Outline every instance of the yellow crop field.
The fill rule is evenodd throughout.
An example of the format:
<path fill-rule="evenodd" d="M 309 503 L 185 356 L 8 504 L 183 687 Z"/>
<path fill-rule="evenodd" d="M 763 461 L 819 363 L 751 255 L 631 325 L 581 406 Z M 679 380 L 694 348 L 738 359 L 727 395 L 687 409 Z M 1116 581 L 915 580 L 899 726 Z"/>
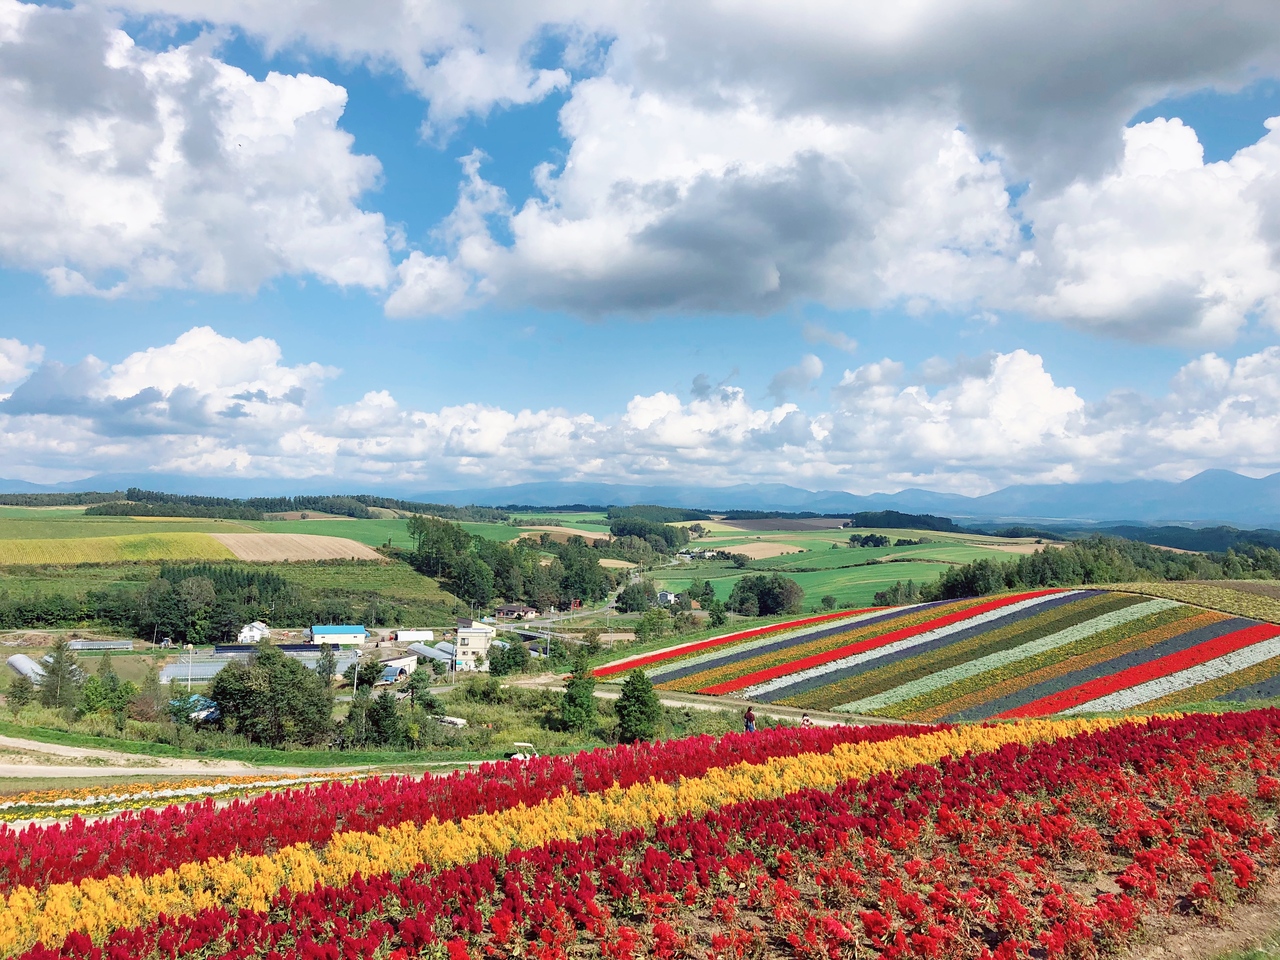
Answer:
<path fill-rule="evenodd" d="M 0 540 L 0 565 L 100 563 L 133 560 L 204 560 L 235 559 L 232 551 L 208 534 L 162 532 L 153 534 L 138 534 L 109 537 Z"/>
<path fill-rule="evenodd" d="M 1096 585 L 1101 589 L 1122 591 L 1169 599 L 1240 616 L 1280 624 L 1280 599 L 1250 591 L 1251 581 L 1243 587 L 1233 587 L 1234 581 L 1221 581 L 1221 586 L 1217 583 L 1175 581 Z"/>

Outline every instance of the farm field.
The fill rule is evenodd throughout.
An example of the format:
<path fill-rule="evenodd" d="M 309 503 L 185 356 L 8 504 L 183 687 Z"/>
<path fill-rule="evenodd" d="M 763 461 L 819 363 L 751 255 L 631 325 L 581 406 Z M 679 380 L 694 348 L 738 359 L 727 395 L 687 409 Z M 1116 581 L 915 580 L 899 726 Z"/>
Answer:
<path fill-rule="evenodd" d="M 379 519 L 361 520 L 345 518 L 341 519 L 290 520 L 274 521 L 238 521 L 246 530 L 266 534 L 297 534 L 335 537 L 353 540 L 371 547 L 383 546 L 390 539 L 393 545 L 404 548 L 412 548 L 412 542 L 407 533 L 405 521 L 400 519 Z"/>
<path fill-rule="evenodd" d="M 897 581 L 913 579 L 918 583 L 930 581 L 938 577 L 943 565 L 931 562 L 898 562 L 800 573 L 785 569 L 781 570 L 805 590 L 806 608 L 815 606 L 823 595 L 836 596 L 837 605 L 843 607 L 869 606 L 875 594 Z M 761 562 L 753 562 L 751 568 L 738 569 L 726 564 L 715 566 L 699 565 L 657 569 L 654 580 L 663 588 L 679 592 L 687 588 L 693 577 L 697 576 L 712 584 L 719 599 L 727 600 L 736 582 L 744 576 L 772 571 Z M 680 576 L 672 576 L 667 570 L 679 571 Z"/>
<path fill-rule="evenodd" d="M 144 534 L 185 533 L 252 532 L 250 528 L 238 521 L 169 518 L 89 517 L 70 515 L 52 519 L 30 519 L 26 517 L 0 517 L 0 540 L 86 539 Z"/>
<path fill-rule="evenodd" d="M 0 565 L 107 563 L 135 560 L 207 560 L 234 559 L 234 553 L 209 534 L 188 532 L 161 532 L 157 533 L 137 533 L 118 536 L 97 536 L 82 538 L 32 539 L 0 539 Z"/>
<path fill-rule="evenodd" d="M 378 562 L 385 559 L 368 545 L 346 538 L 330 536 L 287 533 L 244 533 L 240 534 L 215 534 L 209 535 L 229 550 L 237 559 L 253 562 L 281 562 L 315 560 L 352 559 Z"/>
<path fill-rule="evenodd" d="M 219 956 L 289 960 L 326 957 L 554 958 L 907 956 L 1062 960 L 1119 955 L 1130 943 L 1152 938 L 1175 903 L 1186 923 L 1211 923 L 1271 882 L 1280 853 L 1270 834 L 1280 795 L 1280 710 L 1121 722 L 1115 719 L 1027 720 L 990 727 L 789 728 L 625 746 L 516 764 L 492 764 L 448 777 L 380 777 L 294 786 L 224 804 L 172 805 L 146 817 L 126 812 L 85 823 L 0 830 L 0 953 L 29 960 Z M 53 803 L 47 793 L 24 802 Z"/>
<path fill-rule="evenodd" d="M 835 624 L 809 627 L 788 634 L 719 645 L 703 651 L 673 651 L 670 657 L 652 660 L 646 671 L 659 689 L 738 697 L 745 700 L 926 722 L 1017 718 L 1078 713 L 1173 710 L 1182 705 L 1214 700 L 1242 702 L 1280 698 L 1280 626 L 1154 597 L 1097 590 L 1044 590 L 1026 593 L 867 611 Z"/>
<path fill-rule="evenodd" d="M 936 579 L 947 565 L 967 563 L 981 558 L 1007 559 L 1010 552 L 1022 552 L 1043 547 L 1031 541 L 897 529 L 823 529 L 770 531 L 729 531 L 691 541 L 691 549 L 750 553 L 752 547 L 759 548 L 748 569 L 739 569 L 724 561 L 702 561 L 657 569 L 654 575 L 659 587 L 680 592 L 696 577 L 711 582 L 719 599 L 726 600 L 740 577 L 763 572 L 779 572 L 797 581 L 805 591 L 807 605 L 814 606 L 822 596 L 834 596 L 841 607 L 869 606 L 875 594 L 899 580 L 923 583 Z M 892 540 L 928 538 L 928 543 L 877 548 L 847 546 L 850 533 L 884 535 Z M 772 521 L 751 521 L 756 525 Z"/>
<path fill-rule="evenodd" d="M 437 581 L 421 575 L 403 562 L 371 562 L 349 561 L 341 562 L 294 563 L 280 565 L 273 571 L 286 580 L 322 593 L 375 593 L 381 596 L 411 600 L 422 600 L 452 604 L 456 600 L 441 589 Z"/>
<path fill-rule="evenodd" d="M 58 565 L 0 566 L 0 591 L 11 597 L 27 597 L 37 594 L 56 594 L 79 595 L 87 592 L 121 588 L 140 588 L 159 574 L 159 564 L 152 562 L 122 562 L 111 564 L 62 566 Z"/>

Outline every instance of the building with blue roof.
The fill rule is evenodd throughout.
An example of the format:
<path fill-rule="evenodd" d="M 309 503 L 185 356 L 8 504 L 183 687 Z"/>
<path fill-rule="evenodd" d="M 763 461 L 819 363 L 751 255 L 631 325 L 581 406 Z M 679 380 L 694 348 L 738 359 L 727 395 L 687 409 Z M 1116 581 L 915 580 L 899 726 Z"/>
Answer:
<path fill-rule="evenodd" d="M 364 626 L 350 625 L 314 625 L 308 630 L 309 642 L 316 644 L 327 643 L 336 646 L 357 646 L 366 643 L 370 637 Z"/>

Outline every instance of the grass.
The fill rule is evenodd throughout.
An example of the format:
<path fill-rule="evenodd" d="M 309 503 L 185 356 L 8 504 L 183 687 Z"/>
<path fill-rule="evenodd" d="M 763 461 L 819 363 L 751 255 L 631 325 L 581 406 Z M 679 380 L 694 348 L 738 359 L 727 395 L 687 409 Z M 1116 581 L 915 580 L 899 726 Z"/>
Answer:
<path fill-rule="evenodd" d="M 1280 599 L 1231 588 L 1232 581 L 1222 581 L 1222 585 L 1171 581 L 1167 582 L 1112 584 L 1096 585 L 1102 589 L 1130 592 L 1166 598 L 1231 614 L 1274 623 L 1280 623 Z"/>
<path fill-rule="evenodd" d="M 1214 958 L 1214 960 L 1280 960 L 1280 931 L 1272 934 L 1254 946 L 1221 954 Z"/>
<path fill-rule="evenodd" d="M 382 563 L 369 561 L 329 561 L 323 562 L 277 564 L 272 571 L 289 581 L 318 592 L 373 593 L 388 597 L 429 601 L 452 604 L 456 599 L 443 591 L 436 580 L 423 576 L 403 562 Z"/>
<path fill-rule="evenodd" d="M 363 520 L 355 519 L 331 519 L 264 521 L 242 521 L 240 525 L 253 532 L 303 534 L 346 538 L 371 546 L 381 546 L 390 540 L 393 546 L 408 548 L 412 547 L 412 542 L 408 534 L 406 520 L 388 518 Z"/>
<path fill-rule="evenodd" d="M 685 590 L 695 576 L 711 582 L 719 599 L 727 600 L 736 582 L 744 576 L 761 573 L 780 572 L 797 582 L 805 592 L 805 610 L 816 608 L 820 598 L 826 595 L 835 596 L 840 608 L 871 606 L 876 593 L 899 581 L 914 580 L 918 584 L 935 580 L 945 567 L 941 563 L 924 560 L 873 564 L 842 569 L 831 569 L 800 573 L 786 568 L 779 569 L 764 566 L 765 561 L 754 561 L 748 569 L 738 569 L 726 563 L 698 564 L 691 569 L 687 567 L 671 568 L 679 571 L 680 576 L 670 576 L 662 569 L 655 574 L 655 579 L 662 587 L 678 591 Z"/>
<path fill-rule="evenodd" d="M 428 755 L 407 753 L 400 751 L 376 751 L 278 750 L 262 747 L 215 749 L 199 752 L 181 749 L 167 744 L 131 741 L 105 737 L 97 737 L 40 727 L 31 727 L 0 720 L 0 735 L 59 745 L 108 750 L 138 756 L 174 758 L 233 760 L 260 765 L 323 768 L 420 762 L 460 762 L 501 758 L 504 748 L 484 751 L 455 750 L 432 752 Z"/>
<path fill-rule="evenodd" d="M 497 523 L 463 522 L 458 525 L 471 534 L 488 540 L 504 542 L 517 539 L 523 531 L 518 528 L 505 524 Z"/>
<path fill-rule="evenodd" d="M 130 560 L 213 560 L 234 558 L 230 550 L 206 534 L 186 532 L 159 532 L 155 533 L 54 539 L 0 539 L 0 565 L 106 563 Z"/>
<path fill-rule="evenodd" d="M 11 597 L 26 597 L 38 594 L 56 594 L 79 595 L 87 592 L 120 588 L 140 588 L 159 574 L 159 563 L 141 561 L 109 564 L 57 565 L 35 565 L 0 567 L 0 592 Z"/>
<path fill-rule="evenodd" d="M 242 522 L 232 521 L 173 518 L 155 519 L 138 519 L 126 517 L 85 517 L 79 513 L 63 516 L 46 515 L 35 518 L 22 518 L 0 517 L 0 543 L 11 540 L 47 540 L 109 538 L 135 534 L 152 535 L 162 533 L 222 533 L 251 532 Z"/>

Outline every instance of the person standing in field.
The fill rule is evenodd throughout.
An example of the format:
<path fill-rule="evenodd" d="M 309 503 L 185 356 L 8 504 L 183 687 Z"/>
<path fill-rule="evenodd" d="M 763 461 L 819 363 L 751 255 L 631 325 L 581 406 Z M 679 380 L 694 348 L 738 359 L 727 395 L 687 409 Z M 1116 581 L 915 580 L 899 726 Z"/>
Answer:
<path fill-rule="evenodd" d="M 801 721 L 801 726 L 804 728 L 811 728 L 813 724 L 811 719 L 807 713 L 803 713 Z"/>
<path fill-rule="evenodd" d="M 752 708 L 748 707 L 744 714 L 744 724 L 745 732 L 752 733 L 756 731 L 756 719 Z"/>

